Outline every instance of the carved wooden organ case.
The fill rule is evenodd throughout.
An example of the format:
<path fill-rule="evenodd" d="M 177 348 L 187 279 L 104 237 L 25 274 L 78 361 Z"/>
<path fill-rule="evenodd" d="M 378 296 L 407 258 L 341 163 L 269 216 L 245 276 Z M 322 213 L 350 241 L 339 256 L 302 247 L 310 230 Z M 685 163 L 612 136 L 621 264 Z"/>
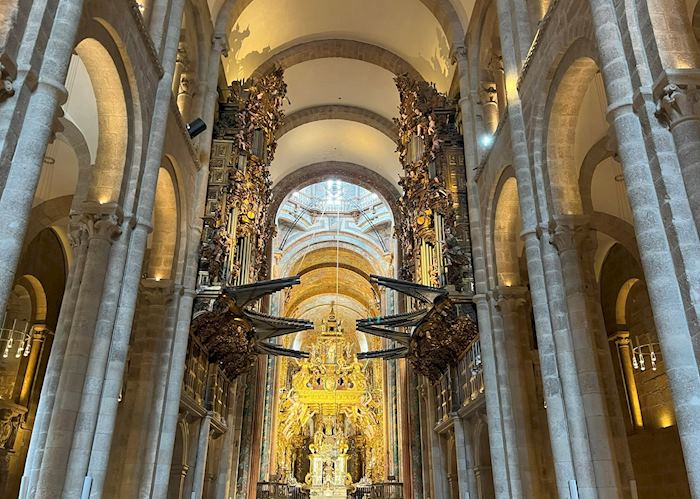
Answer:
<path fill-rule="evenodd" d="M 286 94 L 282 69 L 276 69 L 258 79 L 233 82 L 219 106 L 218 118 L 214 126 L 209 178 L 200 258 L 199 287 L 220 285 L 233 286 L 252 283 L 267 275 L 265 244 L 274 236 L 274 223 L 268 212 L 271 199 L 271 183 L 269 170 L 276 148 L 275 134 L 284 117 L 281 107 Z"/>
<path fill-rule="evenodd" d="M 397 224 L 397 235 L 402 251 L 401 279 L 435 287 L 454 286 L 455 290 L 471 294 L 473 290 L 473 273 L 472 269 L 463 138 L 459 129 L 456 103 L 436 90 L 434 85 L 402 75 L 395 79 L 400 95 L 400 114 L 395 120 L 399 130 L 398 153 L 405 172 L 400 181 L 404 193 L 399 201 L 400 219 Z"/>

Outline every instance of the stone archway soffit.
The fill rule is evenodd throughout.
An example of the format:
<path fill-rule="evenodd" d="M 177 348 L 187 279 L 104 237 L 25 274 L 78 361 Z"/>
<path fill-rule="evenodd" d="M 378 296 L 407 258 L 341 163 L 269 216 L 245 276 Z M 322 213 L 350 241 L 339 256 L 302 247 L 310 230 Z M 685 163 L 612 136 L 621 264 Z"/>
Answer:
<path fill-rule="evenodd" d="M 333 38 L 309 41 L 296 44 L 271 54 L 268 58 L 253 71 L 252 77 L 258 77 L 268 72 L 277 66 L 287 69 L 297 64 L 313 60 L 327 58 L 340 58 L 357 60 L 376 65 L 396 75 L 407 74 L 414 79 L 423 80 L 423 76 L 409 63 L 404 59 L 392 52 L 376 45 L 352 39 L 337 39 Z"/>
<path fill-rule="evenodd" d="M 374 112 L 360 107 L 344 105 L 320 105 L 299 110 L 292 113 L 286 116 L 284 123 L 278 131 L 277 136 L 278 140 L 285 134 L 298 127 L 307 123 L 324 120 L 342 120 L 351 121 L 367 125 L 383 133 L 394 142 L 398 142 L 398 130 L 395 124 L 390 120 Z"/>

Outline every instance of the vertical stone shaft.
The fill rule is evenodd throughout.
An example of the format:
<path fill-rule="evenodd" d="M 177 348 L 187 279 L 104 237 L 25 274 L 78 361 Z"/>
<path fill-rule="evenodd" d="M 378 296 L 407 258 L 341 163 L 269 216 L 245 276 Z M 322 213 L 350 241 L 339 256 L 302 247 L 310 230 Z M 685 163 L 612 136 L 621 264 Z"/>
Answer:
<path fill-rule="evenodd" d="M 568 313 L 564 299 L 566 295 L 562 277 L 561 262 L 548 232 L 542 231 L 540 245 L 543 266 L 546 270 L 544 274 L 557 355 L 558 364 L 570 433 L 572 456 L 574 462 L 579 496 L 584 499 L 597 497 L 596 479 L 585 414 L 585 408 L 578 377 L 575 353 L 570 330 Z"/>
<path fill-rule="evenodd" d="M 473 450 L 470 442 L 465 435 L 465 433 L 462 419 L 456 413 L 452 413 L 451 415 L 455 440 L 459 499 L 469 499 L 472 497 L 476 498 L 476 492 L 473 478 L 471 456 Z"/>
<path fill-rule="evenodd" d="M 211 427 L 211 422 L 212 416 L 208 413 L 202 420 L 200 425 L 199 434 L 192 489 L 191 499 L 201 499 L 203 494 L 206 468 L 209 442 L 209 434 Z"/>
<path fill-rule="evenodd" d="M 153 213 L 158 176 L 162 159 L 166 129 L 162 116 L 167 116 L 172 96 L 171 86 L 185 0 L 173 0 L 170 5 L 170 24 L 166 33 L 162 60 L 163 74 L 157 88 L 153 118 L 146 157 L 142 173 L 140 194 L 136 211 L 136 224 L 129 242 L 129 248 L 111 344 L 100 352 L 95 352 L 97 365 L 104 366 L 104 378 L 98 411 L 90 410 L 90 430 L 94 432 L 87 473 L 92 479 L 91 497 L 101 498 L 105 480 L 116 418 L 119 394 L 122 386 L 125 366 L 141 276 L 145 251 Z"/>
<path fill-rule="evenodd" d="M 529 388 L 534 382 L 524 364 L 525 346 L 522 337 L 527 330 L 521 327 L 520 318 L 526 302 L 527 288 L 515 286 L 499 286 L 493 290 L 494 306 L 494 324 L 500 338 L 504 366 L 508 368 L 503 375 L 509 385 L 511 393 L 513 425 L 516 430 L 514 437 L 520 463 L 522 486 L 525 497 L 540 497 L 544 495 L 540 489 L 540 479 L 535 462 L 532 416 L 529 401 Z"/>
<path fill-rule="evenodd" d="M 167 393 L 167 384 L 171 355 L 181 300 L 181 286 L 175 286 L 172 298 L 166 312 L 164 329 L 160 336 L 156 361 L 157 366 L 152 383 L 156 385 L 153 399 L 150 404 L 151 412 L 149 416 L 146 445 L 140 476 L 139 491 L 139 497 L 146 498 L 150 496 L 153 485 L 155 468 L 158 455 L 158 448 L 161 436 L 161 428 L 165 398 Z M 172 435 L 173 441 L 176 435 Z"/>
<path fill-rule="evenodd" d="M 235 432 L 235 422 L 237 405 L 234 403 L 236 391 L 236 382 L 232 382 L 227 396 L 229 401 L 228 408 L 228 413 L 226 417 L 226 433 L 223 437 L 222 454 L 218 464 L 218 469 L 215 486 L 214 499 L 227 499 L 230 493 L 232 469 L 232 462 L 234 455 L 235 440 L 238 437 Z"/>
<path fill-rule="evenodd" d="M 35 326 L 31 338 L 31 350 L 28 358 L 24 377 L 23 379 L 18 404 L 28 407 L 32 388 L 37 372 L 39 358 L 42 351 L 42 347 L 46 339 L 47 333 L 45 326 Z"/>
<path fill-rule="evenodd" d="M 84 271 L 81 282 L 59 382 L 57 388 L 55 401 L 37 485 L 36 497 L 47 498 L 59 497 L 64 483 L 68 459 L 75 429 L 78 424 L 77 418 L 82 396 L 82 389 L 89 360 L 89 356 L 98 315 L 99 303 L 103 292 L 112 245 L 112 241 L 119 232 L 116 216 L 109 214 L 89 215 L 83 218 L 91 233 L 89 239 Z"/>
<path fill-rule="evenodd" d="M 474 171 L 477 161 L 477 149 L 474 140 L 476 133 L 474 121 L 470 118 L 474 115 L 470 98 L 470 84 L 469 65 L 465 47 L 459 43 L 453 50 L 453 57 L 456 61 L 459 73 L 460 95 L 460 104 L 463 120 L 463 127 L 470 229 L 475 288 L 476 292 L 475 300 L 481 338 L 491 341 L 491 316 L 486 296 L 488 281 L 485 259 L 483 231 L 481 219 L 479 195 L 474 178 Z M 484 355 L 484 382 L 487 387 L 486 391 L 487 413 L 489 420 L 489 438 L 494 481 L 497 497 L 509 497 L 510 493 L 508 462 L 506 456 L 508 451 L 503 431 L 500 410 L 500 399 L 495 371 L 495 359 L 492 355 L 494 350 L 487 345 L 486 352 L 482 351 Z"/>
<path fill-rule="evenodd" d="M 59 4 L 39 75 L 39 83 L 30 100 L 25 115 L 31 117 L 23 123 L 5 186 L 0 199 L 0 220 L 4 221 L 0 234 L 0 252 L 3 256 L 0 260 L 0 310 L 5 310 L 12 288 L 31 212 L 32 204 L 39 179 L 47 146 L 53 133 L 53 127 L 60 104 L 65 101 L 66 93 L 64 85 L 74 45 L 83 5 L 83 0 L 62 0 Z"/>
<path fill-rule="evenodd" d="M 597 487 L 606 496 L 614 497 L 620 494 L 620 481 L 610 425 L 611 421 L 607 406 L 600 366 L 596 354 L 597 350 L 594 340 L 596 333 L 595 326 L 587 302 L 587 294 L 581 257 L 581 253 L 586 251 L 582 246 L 588 238 L 588 227 L 579 225 L 573 225 L 571 220 L 559 217 L 551 240 L 559 253 L 566 296 L 570 327 L 579 382 L 583 399 L 589 440 L 594 460 Z"/>
<path fill-rule="evenodd" d="M 513 366 L 507 352 L 506 341 L 502 318 L 497 307 L 506 306 L 492 291 L 489 296 L 491 319 L 491 338 L 486 338 L 480 333 L 482 352 L 485 361 L 489 358 L 488 351 L 492 350 L 491 357 L 494 366 L 496 379 L 495 386 L 500 394 L 500 403 L 502 430 L 506 445 L 506 456 L 512 497 L 526 497 L 531 495 L 524 487 L 524 477 L 527 473 L 527 466 L 521 460 L 519 441 L 514 414 L 514 396 L 511 384 L 511 373 Z M 484 365 L 485 382 L 486 390 L 490 389 L 486 383 L 486 369 Z"/>
<path fill-rule="evenodd" d="M 151 494 L 154 499 L 164 498 L 166 494 L 178 417 L 182 382 L 184 373 L 187 344 L 199 262 L 199 246 L 202 229 L 202 218 L 208 185 L 208 167 L 212 136 L 212 126 L 218 96 L 217 85 L 221 53 L 225 50 L 227 39 L 224 35 L 214 38 L 209 59 L 207 81 L 209 85 L 203 119 L 208 124 L 208 128 L 201 136 L 199 144 L 200 156 L 200 169 L 197 174 L 193 211 L 189 215 L 190 240 L 187 247 L 183 294 L 181 298 L 170 360 L 170 368 L 167 381 L 167 390 L 164 403 L 160 445 Z"/>
<path fill-rule="evenodd" d="M 697 180 L 700 176 L 700 78 L 696 75 L 687 82 L 669 83 L 664 87 L 660 98 L 658 116 L 669 128 L 673 136 L 684 182 L 696 226 L 700 226 L 700 185 Z"/>
<path fill-rule="evenodd" d="M 512 454 L 517 451 L 510 446 L 514 441 L 508 439 L 512 432 L 512 428 L 504 429 L 505 424 L 512 425 L 512 417 L 505 421 L 502 412 L 502 390 L 499 384 L 498 370 L 494 335 L 490 319 L 487 327 L 480 328 L 480 340 L 483 363 L 483 372 L 487 413 L 489 440 L 491 451 L 491 458 L 493 473 L 494 491 L 497 499 L 517 497 L 521 497 L 519 488 L 520 482 L 518 478 L 511 477 L 513 473 L 519 474 L 519 469 L 511 467 L 514 463 Z M 473 297 L 476 304 L 478 317 L 486 316 L 491 317 L 489 299 L 484 295 L 478 294 Z M 516 496 L 512 489 L 514 484 L 518 487 Z"/>
<path fill-rule="evenodd" d="M 115 317 L 128 248 L 129 224 L 124 223 L 125 230 L 120 239 L 114 246 L 111 253 L 102 294 L 99 305 L 97 318 L 90 348 L 78 413 L 76 428 L 71 438 L 71 446 L 65 475 L 64 490 L 64 495 L 68 497 L 79 496 L 83 486 L 92 439 L 91 411 L 95 412 L 100 400 L 103 371 L 99 362 L 99 352 L 108 348 L 111 341 L 111 332 Z"/>
<path fill-rule="evenodd" d="M 656 325 L 671 387 L 691 493 L 694 498 L 700 498 L 700 439 L 700 396 L 700 375 L 691 339 L 682 295 L 677 280 L 671 250 L 666 235 L 648 159 L 644 153 L 645 140 L 639 120 L 633 111 L 631 80 L 614 6 L 611 0 L 590 1 L 606 90 L 610 104 L 609 110 L 616 133 L 625 181 L 634 219 L 635 231 Z"/>
<path fill-rule="evenodd" d="M 42 386 L 42 392 L 38 405 L 25 465 L 20 494 L 20 499 L 26 499 L 35 495 L 35 489 L 42 460 L 62 368 L 81 281 L 86 257 L 88 240 L 87 233 L 81 225 L 72 227 L 71 238 L 74 249 L 74 262 L 67 278 L 67 282 L 49 358 Z"/>

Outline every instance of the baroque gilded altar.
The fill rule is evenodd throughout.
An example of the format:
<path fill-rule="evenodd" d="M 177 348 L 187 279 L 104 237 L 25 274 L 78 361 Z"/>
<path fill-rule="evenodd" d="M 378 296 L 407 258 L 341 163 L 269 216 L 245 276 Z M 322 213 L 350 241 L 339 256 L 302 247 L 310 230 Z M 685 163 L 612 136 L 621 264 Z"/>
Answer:
<path fill-rule="evenodd" d="M 278 410 L 276 458 L 278 477 L 294 485 L 302 485 L 310 491 L 312 497 L 344 498 L 355 482 L 370 483 L 384 480 L 384 412 L 382 398 L 383 375 L 381 363 L 377 361 L 357 361 L 357 346 L 353 341 L 354 332 L 346 332 L 331 306 L 331 312 L 304 342 L 310 352 L 310 359 L 281 359 L 282 380 Z"/>

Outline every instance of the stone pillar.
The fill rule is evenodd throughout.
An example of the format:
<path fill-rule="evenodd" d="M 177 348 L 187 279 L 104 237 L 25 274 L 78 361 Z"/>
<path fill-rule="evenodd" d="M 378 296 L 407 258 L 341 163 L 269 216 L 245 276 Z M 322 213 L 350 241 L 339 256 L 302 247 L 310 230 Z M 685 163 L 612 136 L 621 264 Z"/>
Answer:
<path fill-rule="evenodd" d="M 76 426 L 78 412 L 82 401 L 83 384 L 85 379 L 93 338 L 98 317 L 98 312 L 108 268 L 112 243 L 121 232 L 118 217 L 107 205 L 103 205 L 105 212 L 82 216 L 82 221 L 90 233 L 84 271 L 81 282 L 61 374 L 56 392 L 55 403 L 49 427 L 44 456 L 37 485 L 36 497 L 54 497 L 56 490 L 62 490 L 66 469 Z"/>
<path fill-rule="evenodd" d="M 661 122 L 670 129 L 675 143 L 682 174 L 690 205 L 696 225 L 700 227 L 700 184 L 698 180 L 700 176 L 700 73 L 697 69 L 690 76 L 683 72 L 677 76 L 681 77 L 672 82 L 666 81 L 660 92 L 657 115 Z"/>
<path fill-rule="evenodd" d="M 630 413 L 631 421 L 634 429 L 643 429 L 643 422 L 641 408 L 634 373 L 634 369 L 632 359 L 633 352 L 632 351 L 629 331 L 618 331 L 614 337 L 614 341 L 618 352 Z"/>
<path fill-rule="evenodd" d="M 516 429 L 513 402 L 514 397 L 511 385 L 511 372 L 513 368 L 506 344 L 506 336 L 501 315 L 501 311 L 515 305 L 515 300 L 511 302 L 504 296 L 492 292 L 489 296 L 491 309 L 492 337 L 489 345 L 489 338 L 480 333 L 484 371 L 484 378 L 485 386 L 488 386 L 486 382 L 487 373 L 486 364 L 489 362 L 494 364 L 496 373 L 496 386 L 500 394 L 501 429 L 505 438 L 507 471 L 510 483 L 510 497 L 523 497 L 523 470 Z M 525 497 L 530 495 L 525 488 Z M 508 343 L 513 342 L 509 337 Z M 492 424 L 489 418 L 489 425 Z M 487 418 L 489 417 L 487 409 Z"/>
<path fill-rule="evenodd" d="M 656 326 L 671 388 L 691 493 L 694 498 L 700 498 L 700 437 L 700 396 L 700 375 L 695 355 L 683 298 L 677 278 L 671 250 L 660 209 L 660 203 L 646 153 L 644 134 L 638 116 L 633 112 L 632 99 L 631 76 L 628 66 L 615 6 L 612 0 L 589 0 L 609 104 L 609 117 L 616 131 L 621 162 L 634 219 L 635 231 Z M 674 219 L 670 223 L 683 223 Z"/>
<path fill-rule="evenodd" d="M 215 487 L 214 499 L 228 499 L 231 486 L 232 462 L 234 455 L 235 440 L 239 437 L 234 433 L 235 420 L 237 404 L 234 403 L 236 391 L 236 382 L 232 382 L 229 389 L 228 398 L 229 401 L 228 412 L 226 419 L 226 432 L 223 437 L 222 454 L 219 464 Z"/>
<path fill-rule="evenodd" d="M 483 315 L 489 317 L 489 328 L 480 328 L 480 340 L 482 351 L 485 396 L 487 411 L 488 427 L 495 495 L 496 499 L 517 497 L 521 497 L 519 477 L 511 477 L 511 471 L 517 468 L 517 457 L 513 453 L 513 438 L 512 417 L 508 418 L 507 423 L 502 413 L 502 405 L 503 387 L 498 372 L 505 367 L 496 365 L 499 359 L 495 343 L 496 327 L 490 328 L 492 320 L 491 307 L 487 296 L 478 294 L 473 297 L 480 319 Z M 517 496 L 513 488 L 514 484 L 517 488 Z"/>
<path fill-rule="evenodd" d="M 406 364 L 405 370 L 406 374 L 406 386 L 404 392 L 404 396 L 407 400 L 408 424 L 407 430 L 410 436 L 409 448 L 410 452 L 402 457 L 405 461 L 410 459 L 411 476 L 402 476 L 403 480 L 412 480 L 411 490 L 413 499 L 422 499 L 424 495 L 424 485 L 422 473 L 423 469 L 423 452 L 421 444 L 421 434 L 422 432 L 420 414 L 419 391 L 420 388 L 417 373 Z"/>
<path fill-rule="evenodd" d="M 168 376 L 166 397 L 163 413 L 162 433 L 154 479 L 153 494 L 154 499 L 160 499 L 166 497 L 180 401 L 180 396 L 185 366 L 186 352 L 199 263 L 199 247 L 202 229 L 202 220 L 199 214 L 204 212 L 209 171 L 208 165 L 211 145 L 214 115 L 218 97 L 217 86 L 221 54 L 227 49 L 227 35 L 221 35 L 214 38 L 209 59 L 207 81 L 209 85 L 203 119 L 209 126 L 199 139 L 200 168 L 197 173 L 194 200 L 195 205 L 192 210 L 193 215 L 189 222 L 189 242 L 186 251 L 185 274 L 183 280 L 184 288 L 179 307 L 171 356 L 170 369 Z"/>
<path fill-rule="evenodd" d="M 202 420 L 200 426 L 195 465 L 191 499 L 201 499 L 203 493 L 207 460 L 212 416 L 209 412 Z"/>
<path fill-rule="evenodd" d="M 551 321 L 554 334 L 560 378 L 565 402 L 567 422 L 569 427 L 572 457 L 575 467 L 577 487 L 581 499 L 597 498 L 595 472 L 589 438 L 584 404 L 576 366 L 574 346 L 572 341 L 567 308 L 564 300 L 566 295 L 559 256 L 551 241 L 551 235 L 548 230 L 540 229 L 539 232 L 543 267 L 545 271 L 546 290 L 549 303 Z"/>
<path fill-rule="evenodd" d="M 502 340 L 502 350 L 498 354 L 504 358 L 502 362 L 507 371 L 503 373 L 504 382 L 510 386 L 514 435 L 519 464 L 519 471 L 525 497 L 540 497 L 545 494 L 541 489 L 541 482 L 536 463 L 535 446 L 533 435 L 533 416 L 530 405 L 529 396 L 532 392 L 535 381 L 532 375 L 532 369 L 525 365 L 525 355 L 529 353 L 527 337 L 523 342 L 523 336 L 528 331 L 522 328 L 522 314 L 527 303 L 527 288 L 515 286 L 499 286 L 493 290 L 494 305 L 496 317 L 493 322 Z"/>
<path fill-rule="evenodd" d="M 462 418 L 456 413 L 451 414 L 455 439 L 459 495 L 459 499 L 478 499 L 476 491 L 472 469 L 473 467 L 473 457 L 472 459 L 473 449 L 470 440 L 465 433 Z"/>
<path fill-rule="evenodd" d="M 120 391 L 123 384 L 123 378 L 145 253 L 153 212 L 158 177 L 163 154 L 167 122 L 162 117 L 168 115 L 172 96 L 171 89 L 171 79 L 174 72 L 176 55 L 185 0 L 172 0 L 170 14 L 170 25 L 165 36 L 162 63 L 164 72 L 157 89 L 146 157 L 141 178 L 141 186 L 135 219 L 136 223 L 131 237 L 117 313 L 115 318 L 111 344 L 106 348 L 96 352 L 95 373 L 103 369 L 104 375 L 98 411 L 92 411 L 87 424 L 92 435 L 87 474 L 92 480 L 90 497 L 101 498 L 106 477 Z"/>
<path fill-rule="evenodd" d="M 435 499 L 449 499 L 450 494 L 447 488 L 447 465 L 440 436 L 434 429 L 436 423 L 435 418 L 435 409 L 437 403 L 435 399 L 433 386 L 427 385 L 429 414 L 427 419 L 428 423 L 428 439 L 430 444 L 431 464 L 431 470 Z"/>
<path fill-rule="evenodd" d="M 619 496 L 621 486 L 612 436 L 611 421 L 607 406 L 600 365 L 596 355 L 597 349 L 594 340 L 596 334 L 594 321 L 590 314 L 582 259 L 582 255 L 592 250 L 586 246 L 591 236 L 589 229 L 580 218 L 568 217 L 556 217 L 557 222 L 550 241 L 557 249 L 560 257 L 571 334 L 574 350 L 575 364 L 584 405 L 588 434 L 598 490 L 604 496 Z"/>
<path fill-rule="evenodd" d="M 83 5 L 83 0 L 61 0 L 56 11 L 54 23 L 46 49 L 37 87 L 30 99 L 25 116 L 29 117 L 24 123 L 18 140 L 8 176 L 0 200 L 0 220 L 4 220 L 0 234 L 0 310 L 5 310 L 14 282 L 15 273 L 18 265 L 31 212 L 33 200 L 40 176 L 46 150 L 53 133 L 53 126 L 58 114 L 59 107 L 66 99 L 67 95 L 64 85 L 74 45 Z"/>
<path fill-rule="evenodd" d="M 71 326 L 84 269 L 87 251 L 88 237 L 87 231 L 83 225 L 71 223 L 70 227 L 69 236 L 74 253 L 74 263 L 68 274 L 66 286 L 62 302 L 57 325 L 42 385 L 42 392 L 40 396 L 27 455 L 20 493 L 20 499 L 33 497 L 43 456 L 45 445 L 66 349 Z"/>
<path fill-rule="evenodd" d="M 139 293 L 139 304 L 136 315 L 137 320 L 134 326 L 134 339 L 130 349 L 130 361 L 129 376 L 120 406 L 116 434 L 118 447 L 113 450 L 112 455 L 118 459 L 119 463 L 109 463 L 110 474 L 113 478 L 110 489 L 119 497 L 147 497 L 150 490 L 152 472 L 157 436 L 152 435 L 153 430 L 159 433 L 161 407 L 163 400 L 162 395 L 164 391 L 163 365 L 167 366 L 169 350 L 168 346 L 169 330 L 165 322 L 175 300 L 173 294 L 174 289 L 172 281 L 143 279 Z M 121 469 L 121 474 L 115 471 Z"/>

